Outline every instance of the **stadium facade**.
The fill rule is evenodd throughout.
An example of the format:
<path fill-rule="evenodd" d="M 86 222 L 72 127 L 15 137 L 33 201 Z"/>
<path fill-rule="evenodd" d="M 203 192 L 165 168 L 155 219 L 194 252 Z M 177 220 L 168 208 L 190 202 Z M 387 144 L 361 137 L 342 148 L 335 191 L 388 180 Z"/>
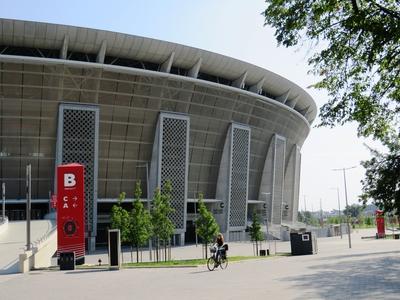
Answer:
<path fill-rule="evenodd" d="M 317 112 L 316 106 L 309 94 L 292 82 L 270 71 L 229 57 L 182 45 L 143 37 L 92 29 L 27 21 L 0 19 L 0 181 L 6 182 L 7 213 L 11 219 L 24 219 L 25 197 L 25 165 L 32 164 L 32 182 L 33 216 L 39 218 L 49 210 L 49 195 L 54 193 L 55 167 L 60 163 L 77 162 L 85 165 L 86 231 L 91 245 L 104 241 L 111 206 L 115 203 L 120 192 L 127 192 L 126 206 L 132 197 L 136 180 L 142 181 L 143 201 L 151 198 L 155 187 L 162 187 L 166 180 L 171 180 L 173 187 L 172 203 L 175 211 L 171 216 L 176 228 L 176 241 L 180 244 L 193 241 L 196 212 L 196 193 L 203 192 L 206 203 L 229 240 L 240 239 L 254 211 L 273 226 L 296 223 L 298 210 L 301 148 Z"/>

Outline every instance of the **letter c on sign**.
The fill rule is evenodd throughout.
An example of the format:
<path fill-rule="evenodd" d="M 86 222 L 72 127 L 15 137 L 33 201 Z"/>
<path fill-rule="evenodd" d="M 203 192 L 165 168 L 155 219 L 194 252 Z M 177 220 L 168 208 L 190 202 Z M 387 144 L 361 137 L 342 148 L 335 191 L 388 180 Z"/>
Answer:
<path fill-rule="evenodd" d="M 75 175 L 71 173 L 65 173 L 64 176 L 64 187 L 74 187 L 76 184 Z"/>

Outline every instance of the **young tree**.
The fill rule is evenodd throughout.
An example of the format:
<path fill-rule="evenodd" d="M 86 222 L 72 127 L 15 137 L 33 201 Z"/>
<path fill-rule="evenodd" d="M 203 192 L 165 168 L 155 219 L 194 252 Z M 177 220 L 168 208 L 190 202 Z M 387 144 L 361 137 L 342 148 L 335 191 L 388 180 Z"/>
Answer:
<path fill-rule="evenodd" d="M 140 181 L 137 181 L 135 189 L 135 199 L 133 203 L 133 207 L 130 216 L 130 232 L 129 239 L 131 243 L 131 250 L 134 245 L 136 249 L 137 259 L 137 264 L 139 261 L 139 247 L 143 245 L 147 242 L 151 235 L 152 231 L 152 227 L 150 215 L 148 211 L 144 209 L 142 202 L 140 201 L 142 193 Z"/>
<path fill-rule="evenodd" d="M 255 242 L 256 248 L 256 255 L 258 255 L 258 242 L 261 242 L 263 239 L 263 237 L 261 229 L 261 225 L 259 221 L 258 215 L 254 211 L 253 216 L 252 223 L 249 229 L 250 237 L 253 242 Z"/>
<path fill-rule="evenodd" d="M 171 237 L 174 231 L 174 225 L 168 216 L 175 210 L 171 206 L 170 202 L 171 196 L 172 186 L 170 181 L 165 181 L 162 194 L 159 188 L 157 188 L 154 195 L 153 204 L 153 208 L 151 218 L 153 229 L 153 235 L 157 241 L 157 251 L 156 260 L 159 261 L 159 257 L 158 253 L 160 240 L 162 241 L 164 246 L 164 257 L 167 261 L 167 247 L 169 243 Z"/>
<path fill-rule="evenodd" d="M 121 242 L 129 242 L 129 238 L 130 232 L 129 234 L 130 226 L 130 217 L 128 211 L 127 211 L 121 206 L 122 202 L 125 198 L 126 194 L 127 193 L 123 192 L 119 194 L 119 199 L 117 204 L 112 206 L 110 218 L 111 218 L 111 228 L 114 229 L 118 229 L 120 230 L 120 234 Z M 123 259 L 123 252 L 122 254 L 122 261 Z"/>
<path fill-rule="evenodd" d="M 298 221 L 301 222 L 305 222 L 305 218 L 304 213 L 303 213 L 300 211 L 298 211 Z"/>
<path fill-rule="evenodd" d="M 343 210 L 344 215 L 351 217 L 355 219 L 358 219 L 362 212 L 364 208 L 362 205 L 357 204 L 353 204 L 348 206 Z"/>
<path fill-rule="evenodd" d="M 195 222 L 196 226 L 196 231 L 197 235 L 201 238 L 203 246 L 205 250 L 205 257 L 207 260 L 208 246 L 212 241 L 219 231 L 219 227 L 214 217 L 210 211 L 208 211 L 203 199 L 203 194 L 199 192 L 198 197 L 198 206 L 197 204 L 199 214 Z"/>
<path fill-rule="evenodd" d="M 389 148 L 389 152 L 384 154 L 372 149 L 370 149 L 373 155 L 373 158 L 367 161 L 363 161 L 362 164 L 366 171 L 366 177 L 362 182 L 363 187 L 362 188 L 363 193 L 361 197 L 365 205 L 371 198 L 374 204 L 386 212 L 393 212 L 400 219 L 400 141 L 396 142 L 392 141 L 387 141 L 387 145 Z"/>

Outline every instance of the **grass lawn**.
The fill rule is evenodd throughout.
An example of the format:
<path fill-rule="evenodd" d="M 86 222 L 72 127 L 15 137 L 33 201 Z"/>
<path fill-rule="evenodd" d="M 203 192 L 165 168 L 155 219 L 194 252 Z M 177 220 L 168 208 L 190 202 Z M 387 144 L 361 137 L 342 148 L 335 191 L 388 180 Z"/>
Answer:
<path fill-rule="evenodd" d="M 133 267 L 172 267 L 176 266 L 183 267 L 188 267 L 204 265 L 207 263 L 207 259 L 191 259 L 187 260 L 176 260 L 157 262 L 124 263 L 123 266 L 128 268 Z M 262 256 L 255 257 L 257 256 L 231 256 L 233 257 L 228 257 L 228 261 L 231 262 L 237 262 L 246 260 L 257 259 L 265 259 L 273 257 L 271 256 Z"/>
<path fill-rule="evenodd" d="M 153 268 L 174 267 L 195 267 L 205 265 L 207 261 L 206 259 L 190 259 L 188 260 L 176 260 L 155 262 L 123 263 L 121 268 Z M 269 256 L 234 256 L 228 257 L 229 263 L 249 260 L 260 259 L 268 259 L 281 256 L 286 256 L 291 254 L 282 253 L 282 254 L 273 255 Z M 99 266 L 95 265 L 84 265 L 76 266 L 77 269 L 98 268 L 108 268 L 108 265 L 104 265 Z"/>

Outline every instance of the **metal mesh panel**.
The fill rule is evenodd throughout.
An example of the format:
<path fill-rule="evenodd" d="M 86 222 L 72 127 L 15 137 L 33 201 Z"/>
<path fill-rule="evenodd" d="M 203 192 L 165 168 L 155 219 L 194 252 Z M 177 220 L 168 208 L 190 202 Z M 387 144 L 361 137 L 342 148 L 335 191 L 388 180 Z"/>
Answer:
<path fill-rule="evenodd" d="M 266 192 L 267 190 L 266 194 L 261 194 L 261 199 L 266 201 L 266 214 L 262 216 L 267 218 L 268 221 L 271 222 L 272 214 L 273 192 L 274 178 L 274 155 L 275 151 L 276 139 L 272 138 L 271 144 L 270 144 L 267 155 L 265 164 L 265 168 L 264 172 L 267 174 L 263 175 L 267 177 L 265 184 Z"/>
<path fill-rule="evenodd" d="M 246 226 L 247 189 L 248 181 L 249 135 L 250 134 L 249 130 L 233 127 L 232 154 L 232 161 L 230 193 L 230 209 L 229 222 L 231 227 L 235 227 Z"/>
<path fill-rule="evenodd" d="M 187 139 L 188 121 L 184 119 L 179 119 L 164 117 L 162 125 L 162 135 L 161 166 L 161 189 L 167 180 L 170 180 L 172 184 L 171 204 L 175 211 L 169 216 L 175 225 L 175 229 L 185 229 L 185 205 L 186 173 L 187 149 L 188 143 Z"/>
<path fill-rule="evenodd" d="M 292 149 L 288 158 L 284 176 L 285 176 L 284 187 L 284 205 L 283 209 L 282 220 L 286 222 L 291 222 L 293 217 L 294 193 L 295 180 L 296 160 L 296 145 L 293 145 Z"/>
<path fill-rule="evenodd" d="M 64 108 L 62 115 L 63 120 L 62 137 L 62 153 L 61 162 L 62 164 L 73 163 L 79 163 L 85 165 L 85 232 L 93 232 L 96 230 L 95 215 L 97 213 L 94 209 L 94 188 L 95 174 L 94 170 L 95 166 L 96 132 L 96 111 L 92 110 L 81 110 Z"/>
<path fill-rule="evenodd" d="M 272 224 L 281 224 L 282 216 L 283 186 L 284 188 L 284 174 L 285 152 L 285 144 L 286 144 L 285 140 L 276 137 L 275 158 L 275 167 L 274 174 L 275 172 L 274 189 L 274 197 L 272 205 L 273 210 L 272 215 Z"/>

